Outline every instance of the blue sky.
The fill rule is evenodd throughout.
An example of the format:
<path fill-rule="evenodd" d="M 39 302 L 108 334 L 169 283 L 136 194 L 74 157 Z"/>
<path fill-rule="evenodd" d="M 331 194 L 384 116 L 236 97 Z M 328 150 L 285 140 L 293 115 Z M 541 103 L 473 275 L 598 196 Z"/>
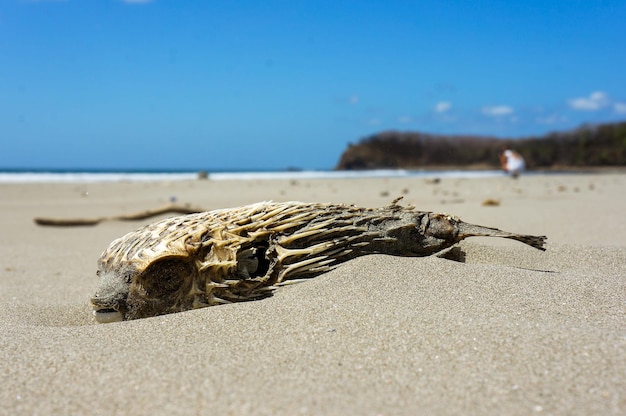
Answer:
<path fill-rule="evenodd" d="M 574 128 L 582 124 L 625 120 L 626 112 L 626 2 L 585 0 L 467 1 L 315 1 L 33 0 L 3 0 L 0 4 L 0 168 L 240 169 L 333 168 L 348 143 L 383 130 L 518 137 Z"/>

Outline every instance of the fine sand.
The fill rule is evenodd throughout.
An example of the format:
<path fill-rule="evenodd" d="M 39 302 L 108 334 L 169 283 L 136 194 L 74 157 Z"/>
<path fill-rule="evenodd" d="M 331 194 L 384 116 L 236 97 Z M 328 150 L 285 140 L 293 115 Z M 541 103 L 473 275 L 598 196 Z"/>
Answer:
<path fill-rule="evenodd" d="M 420 178 L 275 181 L 189 181 L 164 183 L 0 184 L 0 414 L 113 414 L 354 415 L 483 414 L 609 415 L 626 413 L 626 174 L 580 174 L 469 179 L 443 179 L 437 184 Z M 113 239 L 159 218 L 132 222 L 111 221 L 90 227 L 55 228 L 34 225 L 33 217 L 94 217 L 124 214 L 160 206 L 173 199 L 209 210 L 271 199 L 350 203 L 370 207 L 386 205 L 399 195 L 419 209 L 454 214 L 466 221 L 516 232 L 549 236 L 546 253 L 509 240 L 472 238 L 459 245 L 464 253 L 453 260 L 437 257 L 405 258 L 377 255 L 358 258 L 310 281 L 279 289 L 272 298 L 120 323 L 95 324 L 87 301 L 96 288 L 95 265 L 100 254 Z"/>

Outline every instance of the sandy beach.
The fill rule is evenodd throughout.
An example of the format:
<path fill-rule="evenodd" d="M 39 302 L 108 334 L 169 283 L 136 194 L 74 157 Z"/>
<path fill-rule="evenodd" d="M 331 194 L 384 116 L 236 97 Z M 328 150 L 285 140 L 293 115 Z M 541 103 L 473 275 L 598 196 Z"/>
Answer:
<path fill-rule="evenodd" d="M 462 179 L 443 179 L 437 183 L 421 178 L 306 180 L 211 181 L 27 184 L 0 184 L 0 375 L 0 414 L 105 414 L 359 415 L 495 415 L 626 415 L 626 174 L 607 173 Z M 111 221 L 88 227 L 41 227 L 32 222 L 35 217 L 94 217 L 122 214 L 157 207 L 173 199 L 210 210 L 266 200 L 336 202 L 372 207 L 387 205 L 397 196 L 421 210 L 455 214 L 465 221 L 521 233 L 549 236 L 546 253 L 511 240 L 474 238 L 462 242 L 463 262 L 437 257 L 409 258 L 375 255 L 358 258 L 312 280 L 278 290 L 272 298 L 119 323 L 95 323 L 88 302 L 96 289 L 96 260 L 113 239 L 159 218 L 131 222 Z"/>

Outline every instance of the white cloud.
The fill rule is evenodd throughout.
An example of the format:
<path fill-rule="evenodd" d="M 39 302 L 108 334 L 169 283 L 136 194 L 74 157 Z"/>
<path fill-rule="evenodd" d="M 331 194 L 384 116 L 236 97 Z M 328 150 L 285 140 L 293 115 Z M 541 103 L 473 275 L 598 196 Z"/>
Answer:
<path fill-rule="evenodd" d="M 607 94 L 601 91 L 596 91 L 591 93 L 588 97 L 581 97 L 568 100 L 569 106 L 573 109 L 577 110 L 590 111 L 595 111 L 605 107 L 609 105 L 610 101 Z"/>
<path fill-rule="evenodd" d="M 486 106 L 482 108 L 482 111 L 485 115 L 494 117 L 501 116 L 509 115 L 514 113 L 514 109 L 512 107 L 505 105 L 500 105 L 496 106 Z"/>
<path fill-rule="evenodd" d="M 443 113 L 448 111 L 452 108 L 452 104 L 449 102 L 445 101 L 441 101 L 437 103 L 434 108 L 434 111 L 438 113 Z"/>
<path fill-rule="evenodd" d="M 409 116 L 404 115 L 402 116 L 397 117 L 397 122 L 402 123 L 410 123 L 414 120 Z"/>
<path fill-rule="evenodd" d="M 613 104 L 613 108 L 616 113 L 621 114 L 626 114 L 626 103 L 620 102 L 616 102 Z"/>

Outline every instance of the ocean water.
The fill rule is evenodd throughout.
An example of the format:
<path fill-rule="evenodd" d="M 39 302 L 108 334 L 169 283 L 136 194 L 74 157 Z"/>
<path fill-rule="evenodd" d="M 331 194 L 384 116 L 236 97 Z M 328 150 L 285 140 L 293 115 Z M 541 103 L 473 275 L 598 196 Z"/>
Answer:
<path fill-rule="evenodd" d="M 470 178 L 504 176 L 503 172 L 499 170 L 445 170 L 439 171 L 427 170 L 407 170 L 400 169 L 396 170 L 333 171 L 329 170 L 277 171 L 224 171 L 208 172 L 210 180 L 286 180 L 307 179 L 378 178 L 419 177 L 426 178 L 433 177 L 446 178 Z M 148 172 L 68 170 L 13 170 L 11 171 L 0 171 L 0 183 L 61 183 L 65 182 L 78 183 L 109 182 L 169 181 L 198 180 L 198 172 L 172 171 L 152 171 Z"/>

